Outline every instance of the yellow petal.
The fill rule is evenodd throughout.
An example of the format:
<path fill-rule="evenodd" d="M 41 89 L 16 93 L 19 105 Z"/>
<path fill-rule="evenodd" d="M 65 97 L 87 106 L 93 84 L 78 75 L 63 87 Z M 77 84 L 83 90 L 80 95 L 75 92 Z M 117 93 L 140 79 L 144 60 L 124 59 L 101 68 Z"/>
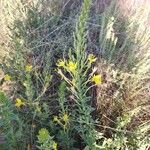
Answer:
<path fill-rule="evenodd" d="M 59 59 L 56 65 L 59 67 L 64 67 L 65 65 L 65 61 L 64 61 L 60 59 Z"/>
<path fill-rule="evenodd" d="M 88 57 L 88 59 L 90 63 L 91 64 L 97 60 L 97 58 L 92 54 L 91 53 Z"/>
<path fill-rule="evenodd" d="M 94 75 L 91 80 L 93 83 L 94 81 L 96 85 L 98 85 L 102 83 L 102 79 L 101 75 Z"/>
<path fill-rule="evenodd" d="M 68 123 L 69 119 L 69 118 L 68 114 L 64 114 L 63 119 L 64 122 Z"/>
<path fill-rule="evenodd" d="M 75 63 L 71 61 L 69 61 L 67 65 L 68 71 L 69 71 L 73 73 L 74 73 L 77 67 L 77 63 Z"/>
<path fill-rule="evenodd" d="M 11 76 L 8 74 L 6 74 L 4 80 L 6 81 L 10 81 L 11 80 Z"/>

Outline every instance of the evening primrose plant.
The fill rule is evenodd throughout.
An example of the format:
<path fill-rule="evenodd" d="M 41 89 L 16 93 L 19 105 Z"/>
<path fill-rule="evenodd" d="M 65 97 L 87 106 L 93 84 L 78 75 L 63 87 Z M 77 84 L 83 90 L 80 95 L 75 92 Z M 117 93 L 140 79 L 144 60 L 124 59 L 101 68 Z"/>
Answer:
<path fill-rule="evenodd" d="M 2 124 L 1 129 L 2 127 L 2 133 L 0 133 L 1 134 L 5 134 L 5 138 L 7 143 L 10 143 L 10 146 L 15 145 L 9 149 L 13 149 L 15 146 L 15 150 L 20 148 L 21 145 L 22 149 L 29 149 L 26 147 L 32 147 L 32 145 L 34 145 L 36 137 L 36 132 L 38 127 L 47 122 L 47 118 L 49 117 L 50 113 L 47 103 L 48 102 L 40 102 L 45 98 L 43 98 L 48 89 L 51 82 L 52 77 L 50 72 L 49 69 L 50 64 L 50 60 L 45 58 L 45 64 L 43 64 L 43 72 L 40 72 L 40 69 L 36 69 L 35 64 L 33 67 L 33 62 L 26 60 L 27 55 L 22 51 L 24 50 L 22 46 L 17 41 L 17 45 L 15 45 L 16 51 L 12 56 L 15 59 L 8 60 L 8 63 L 2 65 L 2 69 L 3 69 L 5 74 L 4 77 L 4 83 L 10 85 L 8 86 L 12 86 L 10 90 L 12 96 L 10 97 L 9 98 L 11 105 L 11 113 L 15 114 L 18 118 L 17 118 L 20 122 L 19 127 L 19 134 L 18 132 L 16 128 L 18 128 L 17 122 L 12 120 L 9 124 L 9 127 L 12 126 L 10 129 L 12 134 L 15 136 L 19 136 L 19 138 L 17 137 L 18 138 L 12 136 L 13 140 L 8 140 L 10 135 L 6 133 L 9 130 L 4 130 L 6 125 Z M 8 121 L 11 117 L 7 116 L 6 115 L 6 121 Z M 5 117 L 5 114 L 3 112 L 2 117 Z M 2 122 L 5 122 L 5 120 L 2 120 Z"/>
<path fill-rule="evenodd" d="M 87 35 L 86 28 L 86 21 L 87 21 L 90 8 L 91 2 L 90 0 L 84 0 L 81 13 L 79 17 L 78 21 L 76 25 L 76 30 L 74 36 L 74 53 L 70 50 L 69 58 L 67 61 L 66 59 L 62 60 L 62 59 L 58 60 L 57 65 L 58 68 L 57 71 L 62 78 L 68 83 L 68 88 L 72 95 L 74 96 L 73 101 L 75 102 L 75 106 L 72 112 L 72 116 L 73 120 L 76 120 L 75 125 L 74 127 L 82 138 L 87 148 L 92 150 L 96 149 L 95 145 L 96 141 L 96 132 L 94 124 L 94 120 L 92 118 L 91 113 L 92 113 L 94 109 L 89 105 L 90 97 L 86 96 L 89 89 L 87 85 L 91 83 L 92 81 L 96 85 L 101 84 L 101 76 L 99 75 L 94 75 L 95 72 L 93 72 L 89 75 L 92 65 L 97 59 L 93 54 L 91 54 L 87 55 L 86 50 L 86 33 Z M 70 75 L 66 77 L 66 73 Z"/>
<path fill-rule="evenodd" d="M 56 132 L 54 132 L 56 139 L 57 137 L 58 144 L 61 148 L 63 150 L 70 150 L 71 147 L 74 147 L 73 131 L 72 124 L 71 112 L 69 108 L 68 107 L 67 103 L 66 86 L 66 82 L 65 81 L 61 82 L 61 83 L 59 87 L 58 94 L 58 100 L 59 108 L 58 112 L 59 112 L 58 114 L 53 116 L 53 120 L 51 122 L 51 128 Z"/>

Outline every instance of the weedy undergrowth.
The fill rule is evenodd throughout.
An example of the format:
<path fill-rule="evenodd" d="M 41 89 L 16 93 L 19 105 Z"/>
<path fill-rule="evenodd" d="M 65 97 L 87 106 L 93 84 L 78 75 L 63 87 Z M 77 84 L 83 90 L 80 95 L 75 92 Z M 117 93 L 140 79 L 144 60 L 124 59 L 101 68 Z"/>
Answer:
<path fill-rule="evenodd" d="M 137 22 L 137 15 L 122 21 L 116 5 L 116 1 L 112 2 L 103 13 L 97 16 L 100 20 L 99 27 L 98 58 L 93 54 L 88 52 L 90 42 L 88 37 L 90 30 L 88 25 L 93 23 L 88 22 L 93 16 L 89 16 L 92 3 L 92 0 L 84 0 L 82 6 L 80 14 L 76 20 L 70 17 L 66 18 L 57 13 L 53 14 L 53 10 L 48 7 L 45 8 L 44 4 L 39 1 L 28 3 L 18 0 L 18 5 L 19 17 L 22 13 L 23 16 L 12 21 L 10 28 L 11 33 L 9 49 L 11 48 L 10 58 L 0 64 L 5 74 L 0 84 L 4 83 L 12 87 L 11 95 L 8 99 L 0 92 L 0 122 L 1 133 L 5 138 L 8 145 L 8 149 L 27 149 L 56 150 L 60 149 L 65 150 L 77 150 L 81 149 L 88 150 L 97 150 L 102 149 L 106 150 L 119 149 L 117 150 L 148 148 L 149 137 L 147 133 L 149 129 L 149 122 L 140 126 L 141 130 L 137 129 L 133 131 L 128 131 L 128 126 L 135 114 L 131 115 L 127 113 L 129 108 L 124 105 L 127 102 L 134 100 L 140 100 L 143 96 L 146 102 L 142 105 L 147 104 L 148 94 L 143 94 L 148 92 L 149 58 L 149 49 L 143 51 L 146 53 L 142 56 L 143 49 L 149 48 L 147 42 L 149 41 L 148 30 L 137 28 L 142 24 Z M 93 117 L 94 111 L 99 109 L 101 115 L 112 121 L 113 125 L 106 124 L 98 113 Z M 100 95 L 93 98 L 93 91 L 95 88 Z M 96 108 L 92 107 L 93 99 L 98 99 Z M 73 22 L 76 22 L 75 27 L 74 36 L 72 36 Z M 109 115 L 105 114 L 102 108 L 109 112 Z M 105 62 L 108 68 L 102 68 Z M 140 51 L 135 57 L 134 52 Z M 103 130 L 109 130 L 109 135 Z M 99 118 L 99 121 L 92 118 Z M 98 65 L 101 61 L 103 65 Z M 118 114 L 114 113 L 117 109 Z M 142 35 L 139 34 L 144 31 Z M 11 14 L 13 19 L 14 15 Z M 95 63 L 98 68 L 95 67 Z"/>

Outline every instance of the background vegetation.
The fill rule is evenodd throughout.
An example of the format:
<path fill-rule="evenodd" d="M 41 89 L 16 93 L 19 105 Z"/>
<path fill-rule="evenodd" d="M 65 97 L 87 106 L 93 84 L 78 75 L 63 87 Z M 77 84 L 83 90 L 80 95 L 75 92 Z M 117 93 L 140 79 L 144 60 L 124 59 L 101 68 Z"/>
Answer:
<path fill-rule="evenodd" d="M 32 150 L 36 149 L 47 150 L 100 150 L 148 150 L 150 147 L 150 118 L 149 114 L 150 84 L 150 29 L 148 19 L 150 11 L 146 5 L 135 5 L 130 8 L 123 10 L 120 1 L 116 0 L 111 1 L 93 1 L 89 0 L 79 1 L 55 0 L 51 1 L 37 0 L 30 1 L 24 0 L 2 0 L 0 6 L 0 21 L 1 25 L 0 32 L 0 129 L 0 148 L 6 150 Z"/>

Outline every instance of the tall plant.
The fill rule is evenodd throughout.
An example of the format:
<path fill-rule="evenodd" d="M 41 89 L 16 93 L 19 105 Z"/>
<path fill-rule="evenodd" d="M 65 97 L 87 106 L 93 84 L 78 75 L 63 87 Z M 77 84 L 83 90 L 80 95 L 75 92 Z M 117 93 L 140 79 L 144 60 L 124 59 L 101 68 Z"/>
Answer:
<path fill-rule="evenodd" d="M 77 22 L 74 37 L 74 51 L 70 51 L 69 56 L 69 60 L 59 60 L 57 64 L 58 68 L 58 72 L 69 85 L 69 91 L 70 89 L 72 96 L 73 94 L 73 100 L 75 104 L 74 112 L 72 114 L 73 119 L 77 121 L 75 128 L 84 141 L 88 148 L 93 150 L 95 148 L 94 144 L 96 141 L 94 122 L 91 115 L 93 108 L 89 105 L 89 101 L 91 100 L 89 96 L 87 96 L 87 93 L 90 88 L 88 88 L 87 84 L 92 81 L 96 84 L 100 84 L 101 82 L 101 76 L 99 75 L 94 75 L 93 77 L 94 71 L 89 76 L 89 72 L 91 68 L 92 64 L 97 60 L 93 54 L 87 55 L 86 51 L 87 47 L 86 43 L 87 41 L 86 34 L 87 36 L 87 31 L 86 29 L 88 16 L 90 10 L 91 0 L 84 0 L 82 8 L 81 13 Z M 70 73 L 69 74 L 69 76 L 66 76 L 64 72 Z"/>

